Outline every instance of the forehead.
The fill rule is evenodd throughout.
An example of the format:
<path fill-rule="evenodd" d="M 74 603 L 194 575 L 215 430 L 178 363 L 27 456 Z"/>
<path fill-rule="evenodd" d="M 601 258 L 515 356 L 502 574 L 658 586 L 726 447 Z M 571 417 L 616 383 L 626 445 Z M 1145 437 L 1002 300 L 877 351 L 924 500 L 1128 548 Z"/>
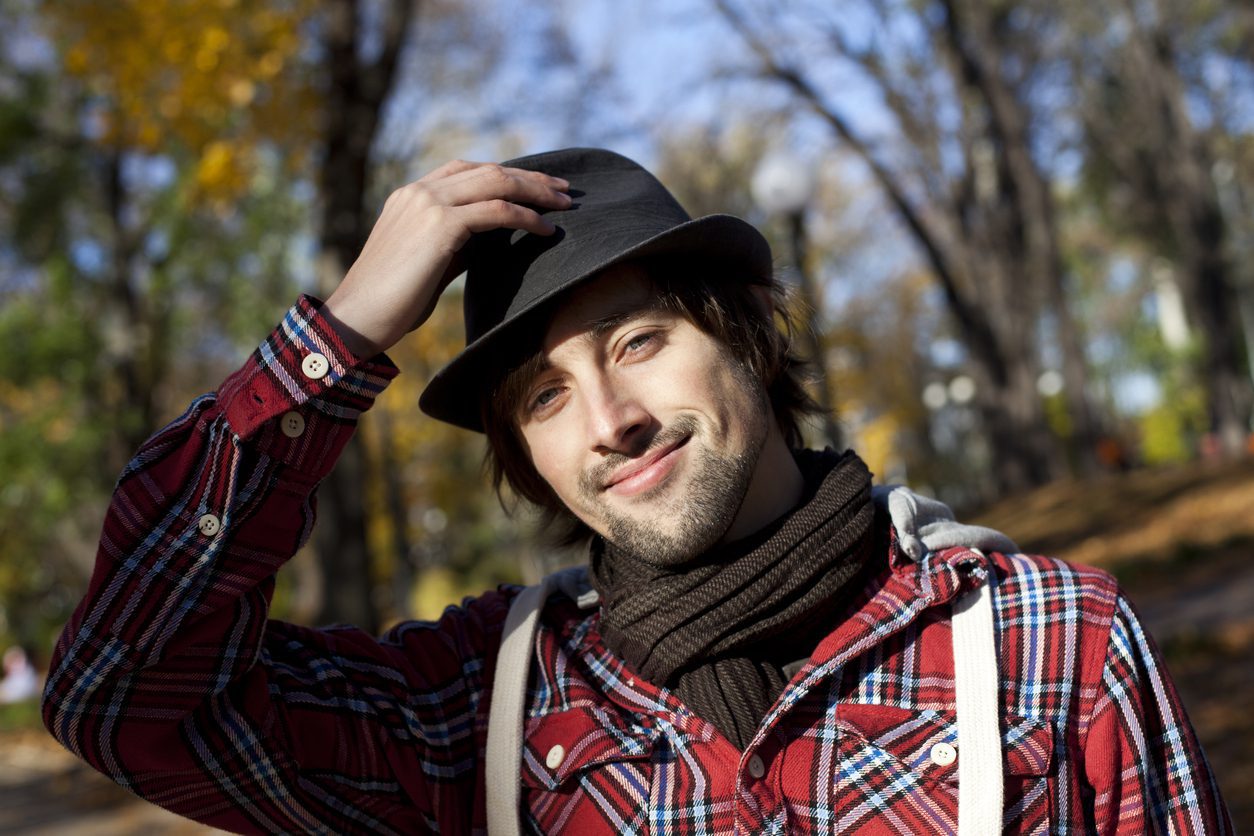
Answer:
<path fill-rule="evenodd" d="M 546 352 L 576 337 L 594 337 L 624 317 L 652 305 L 656 296 L 653 284 L 642 267 L 632 264 L 612 266 L 570 292 L 558 307 L 548 325 L 542 346 Z"/>

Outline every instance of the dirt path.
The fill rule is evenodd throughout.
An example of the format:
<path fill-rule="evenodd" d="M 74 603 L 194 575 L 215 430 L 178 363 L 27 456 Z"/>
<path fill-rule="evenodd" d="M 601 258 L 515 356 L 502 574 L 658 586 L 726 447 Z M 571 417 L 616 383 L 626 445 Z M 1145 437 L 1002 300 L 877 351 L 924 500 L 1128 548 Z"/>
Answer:
<path fill-rule="evenodd" d="M 1254 549 L 1239 544 L 1199 560 L 1176 561 L 1148 573 L 1149 577 L 1131 576 L 1125 583 L 1128 593 L 1164 654 L 1187 711 L 1230 808 L 1237 832 L 1254 832 L 1254 761 L 1250 756 L 1254 748 L 1254 713 L 1248 709 L 1254 698 Z"/>
<path fill-rule="evenodd" d="M 1254 630 L 1254 549 L 1236 545 L 1203 561 L 1183 561 L 1155 569 L 1150 577 L 1130 576 L 1123 583 L 1139 612 L 1158 642 L 1169 650 L 1181 643 L 1195 642 L 1204 639 L 1233 648 L 1250 644 Z"/>
<path fill-rule="evenodd" d="M 164 836 L 220 833 L 141 801 L 84 765 L 50 738 L 35 731 L 5 734 L 0 740 L 0 834 L 21 834 L 33 836 L 106 836 L 137 834 Z"/>

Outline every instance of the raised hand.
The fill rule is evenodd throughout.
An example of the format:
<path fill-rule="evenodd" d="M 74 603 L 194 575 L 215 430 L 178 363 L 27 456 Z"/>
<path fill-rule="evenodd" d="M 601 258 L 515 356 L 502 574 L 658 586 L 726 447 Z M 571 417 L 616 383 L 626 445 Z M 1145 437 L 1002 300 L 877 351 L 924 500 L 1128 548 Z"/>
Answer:
<path fill-rule="evenodd" d="M 366 357 L 389 348 L 428 318 L 443 290 L 461 271 L 460 252 L 472 234 L 499 228 L 519 229 L 541 235 L 553 234 L 554 227 L 530 206 L 563 210 L 571 204 L 566 180 L 533 171 L 459 160 L 447 163 L 418 180 L 396 190 L 388 198 L 358 258 L 322 310 L 353 352 Z"/>

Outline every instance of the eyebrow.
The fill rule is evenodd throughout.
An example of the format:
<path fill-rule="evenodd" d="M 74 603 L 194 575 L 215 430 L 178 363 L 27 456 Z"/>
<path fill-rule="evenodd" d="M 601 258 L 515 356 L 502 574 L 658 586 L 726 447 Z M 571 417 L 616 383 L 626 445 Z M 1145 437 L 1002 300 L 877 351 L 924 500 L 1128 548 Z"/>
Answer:
<path fill-rule="evenodd" d="M 646 305 L 607 315 L 591 322 L 577 338 L 590 343 L 596 342 L 624 323 L 653 309 L 656 306 Z M 553 367 L 545 354 L 541 350 L 518 370 L 528 382 Z"/>
<path fill-rule="evenodd" d="M 653 300 L 591 321 L 579 338 L 593 343 L 624 323 L 634 318 L 665 309 L 665 305 Z M 543 351 L 538 351 L 510 373 L 507 379 L 511 381 L 519 403 L 513 410 L 521 409 L 522 390 L 532 385 L 533 381 L 553 367 L 548 358 Z"/>
<path fill-rule="evenodd" d="M 655 300 L 591 321 L 581 337 L 591 341 L 596 341 L 625 322 L 657 311 L 663 308 Z"/>
<path fill-rule="evenodd" d="M 629 311 L 625 311 L 603 317 L 592 322 L 581 336 L 585 339 L 592 341 L 596 341 L 625 322 L 641 314 L 643 309 L 635 308 Z"/>
<path fill-rule="evenodd" d="M 595 342 L 624 323 L 664 308 L 656 302 L 650 302 L 605 316 L 590 322 L 578 338 L 588 342 Z M 537 376 L 553 367 L 544 352 L 539 351 L 514 371 L 528 384 Z"/>

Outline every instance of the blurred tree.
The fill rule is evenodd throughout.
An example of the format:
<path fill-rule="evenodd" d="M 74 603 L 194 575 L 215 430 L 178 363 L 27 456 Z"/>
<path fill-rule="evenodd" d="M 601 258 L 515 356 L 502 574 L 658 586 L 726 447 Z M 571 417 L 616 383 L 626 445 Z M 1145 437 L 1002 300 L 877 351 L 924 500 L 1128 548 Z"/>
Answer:
<path fill-rule="evenodd" d="M 975 459 L 973 449 L 943 449 L 934 442 L 929 414 L 920 395 L 927 384 L 955 373 L 937 366 L 927 350 L 937 339 L 953 339 L 945 332 L 950 323 L 932 314 L 935 292 L 930 275 L 918 270 L 883 277 L 875 286 L 845 300 L 833 318 L 829 339 L 838 362 L 833 364 L 833 377 L 844 406 L 855 423 L 855 435 L 862 440 L 858 450 L 881 482 L 908 482 L 956 505 L 969 505 L 981 498 L 987 487 L 982 471 L 987 462 Z"/>
<path fill-rule="evenodd" d="M 1079 461 L 1090 464 L 1096 434 L 1081 343 L 1067 300 L 1048 174 L 1034 158 L 1035 135 L 1030 93 L 1035 76 L 1039 22 L 1014 5 L 952 1 L 900 4 L 875 1 L 859 5 L 857 17 L 868 25 L 859 32 L 818 5 L 799 7 L 785 15 L 730 0 L 715 0 L 715 5 L 756 54 L 763 76 L 785 86 L 816 112 L 843 144 L 861 157 L 925 255 L 974 364 L 984 425 L 990 437 L 998 485 L 1004 490 L 1022 489 L 1057 476 L 1057 444 L 1047 425 L 1036 382 L 1040 373 L 1039 320 L 1046 309 L 1052 314 L 1063 355 Z M 852 66 L 877 95 L 899 131 L 890 139 L 873 142 L 842 113 L 834 91 L 841 88 L 840 66 Z"/>
<path fill-rule="evenodd" d="M 750 183 L 758 166 L 771 149 L 772 140 L 787 127 L 782 116 L 762 113 L 750 122 L 745 113 L 719 124 L 684 126 L 671 129 L 658 138 L 655 172 L 693 217 L 719 213 L 728 213 L 744 218 L 758 218 L 762 215 L 751 194 Z"/>
<path fill-rule="evenodd" d="M 1075 36 L 1070 56 L 1087 151 L 1085 175 L 1093 194 L 1103 201 L 1111 226 L 1137 238 L 1175 269 L 1169 281 L 1178 282 L 1199 346 L 1197 372 L 1205 387 L 1211 427 L 1228 456 L 1246 452 L 1254 406 L 1254 390 L 1232 255 L 1231 226 L 1241 214 L 1225 219 L 1217 179 L 1232 180 L 1236 161 L 1230 157 L 1234 136 L 1248 136 L 1249 93 L 1229 101 L 1231 83 L 1215 84 L 1216 73 L 1249 81 L 1254 65 L 1236 33 L 1248 30 L 1249 16 L 1227 3 L 1155 1 L 1137 4 L 1126 2 L 1099 9 L 1085 3 L 1063 4 Z"/>
<path fill-rule="evenodd" d="M 314 0 L 271 0 L 259 3 L 219 0 L 190 4 L 177 0 L 125 0 L 106 4 L 97 0 L 62 0 L 40 4 L 39 11 L 61 52 L 67 74 L 82 80 L 89 92 L 95 142 L 129 153 L 169 153 L 173 147 L 195 156 L 196 177 L 188 184 L 198 198 L 226 211 L 249 187 L 249 173 L 263 144 L 275 143 L 297 150 L 308 135 L 317 113 L 315 90 L 308 75 L 291 69 L 304 59 L 301 28 L 316 5 Z M 286 158 L 295 172 L 308 161 L 308 151 L 295 150 Z"/>
<path fill-rule="evenodd" d="M 220 143 L 180 122 L 193 91 L 174 85 L 180 108 L 140 108 L 133 85 L 172 76 L 159 71 L 159 22 L 137 13 L 138 5 L 7 3 L 0 15 L 0 62 L 5 64 L 0 98 L 0 221 L 9 232 L 0 242 L 5 279 L 0 289 L 0 468 L 5 474 L 0 519 L 0 615 L 21 640 L 41 645 L 66 615 L 89 567 L 103 505 L 113 480 L 137 444 L 192 396 L 215 382 L 255 338 L 267 307 L 292 294 L 287 266 L 293 230 L 301 223 L 302 209 L 286 185 L 285 159 L 253 144 L 246 166 L 234 167 Z M 232 72 L 285 41 L 282 27 L 273 27 L 231 60 Z M 248 124 L 247 111 L 219 115 L 219 137 Z M 88 37 L 79 26 L 95 14 L 110 37 Z M 153 143 L 152 131 L 168 130 L 172 138 L 164 147 Z M 183 36 L 200 36 L 195 24 L 183 20 Z M 128 16 L 135 29 L 108 29 Z M 153 61 L 147 74 L 132 66 L 141 59 Z M 113 54 L 128 44 L 134 54 Z M 247 28 L 249 17 L 232 19 Z"/>
<path fill-rule="evenodd" d="M 39 127 L 40 138 L 61 153 L 64 165 L 81 171 L 74 194 L 60 194 L 67 209 L 80 210 L 79 228 L 67 227 L 59 245 L 93 249 L 93 310 L 110 337 L 107 344 L 123 418 L 110 459 L 119 468 L 157 423 L 158 401 L 167 377 L 176 297 L 183 289 L 169 268 L 186 260 L 185 251 L 204 231 L 204 223 L 224 224 L 262 166 L 271 166 L 271 177 L 284 176 L 283 163 L 296 164 L 296 159 L 261 158 L 260 140 L 297 137 L 304 126 L 308 88 L 277 72 L 297 51 L 296 25 L 303 8 L 287 3 L 285 15 L 257 4 L 242 12 L 226 2 L 199 4 L 187 11 L 182 3 L 103 3 L 96 0 L 70 0 L 32 6 L 58 50 L 65 79 L 75 93 L 65 112 L 44 111 L 49 118 Z M 23 213 L 35 225 L 63 216 L 42 197 L 45 211 Z M 92 190 L 85 206 L 77 205 L 85 186 Z"/>
<path fill-rule="evenodd" d="M 320 33 L 324 82 L 320 130 L 322 152 L 317 176 L 321 215 L 316 261 L 318 292 L 325 298 L 333 291 L 356 258 L 372 226 L 373 214 L 367 203 L 371 154 L 381 122 L 382 110 L 396 79 L 399 57 L 417 4 L 416 0 L 393 0 L 371 7 L 349 0 L 329 0 L 322 10 Z M 320 623 L 351 623 L 373 632 L 379 627 L 368 541 L 363 488 L 370 470 L 359 438 L 354 438 L 346 447 L 335 468 L 320 488 L 320 516 L 313 538 L 327 586 Z M 377 463 L 386 472 L 392 467 L 386 456 Z M 395 476 L 386 474 L 383 485 L 391 490 Z"/>
<path fill-rule="evenodd" d="M 372 420 L 363 428 L 372 463 L 386 456 L 392 464 L 393 494 L 381 479 L 370 485 L 368 515 L 375 552 L 395 555 L 397 559 L 376 567 L 384 599 L 390 599 L 388 618 L 437 615 L 445 604 L 505 581 L 535 581 L 571 556 L 550 550 L 533 537 L 528 514 L 515 513 L 508 493 L 502 505 L 493 493 L 483 467 L 484 437 L 420 415 L 416 407 L 418 396 L 443 359 L 457 352 L 464 342 L 459 292 L 455 285 L 422 328 L 388 352 L 404 371 L 372 411 Z M 432 579 L 448 595 L 442 597 L 420 589 Z M 389 426 L 390 435 L 379 431 Z"/>
<path fill-rule="evenodd" d="M 401 54 L 418 3 L 405 0 L 369 5 L 349 1 L 324 3 L 280 0 L 244 6 L 232 0 L 198 4 L 186 14 L 181 3 L 111 5 L 85 0 L 59 5 L 51 15 L 70 69 L 103 97 L 103 141 L 130 150 L 183 148 L 196 157 L 195 193 L 226 215 L 251 185 L 257 158 L 272 148 L 298 190 L 316 188 L 315 288 L 324 298 L 337 284 L 363 244 L 374 215 L 369 187 L 384 106 L 394 86 Z M 377 428 L 384 450 L 371 462 L 356 438 L 320 490 L 320 515 L 314 538 L 320 568 L 321 605 L 314 622 L 352 622 L 372 631 L 380 624 L 364 502 L 367 486 L 381 485 L 387 497 L 379 513 L 401 514 L 394 460 L 387 452 L 390 425 Z M 120 295 L 139 304 L 154 304 L 150 287 Z M 128 397 L 139 398 L 153 391 L 153 380 L 137 380 Z M 404 527 L 397 525 L 393 548 L 405 559 Z M 117 276 L 133 276 L 134 266 L 121 259 Z M 154 423 L 146 418 L 138 421 L 140 439 Z M 133 344 L 150 351 L 154 343 L 141 335 Z M 127 438 L 119 448 L 132 450 L 138 438 Z"/>

